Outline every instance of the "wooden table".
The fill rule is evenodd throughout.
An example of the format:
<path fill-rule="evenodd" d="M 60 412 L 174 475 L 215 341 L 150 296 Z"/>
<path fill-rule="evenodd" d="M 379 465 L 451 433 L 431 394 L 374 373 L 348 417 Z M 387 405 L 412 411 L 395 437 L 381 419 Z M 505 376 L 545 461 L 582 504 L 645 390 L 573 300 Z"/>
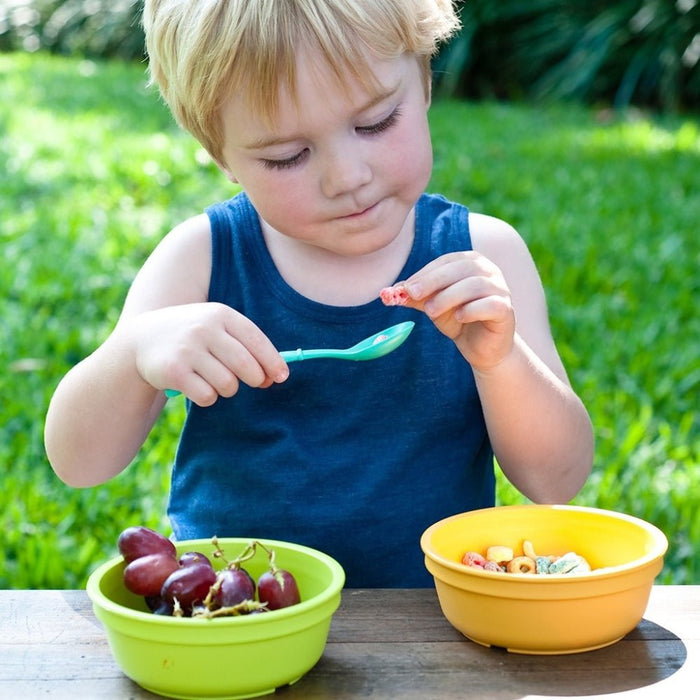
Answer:
<path fill-rule="evenodd" d="M 655 586 L 643 621 L 619 643 L 601 650 L 565 656 L 525 656 L 479 646 L 462 637 L 442 617 L 434 590 L 344 590 L 341 607 L 335 615 L 325 653 L 315 668 L 295 685 L 278 690 L 274 696 L 289 700 L 333 700 L 347 698 L 374 698 L 512 700 L 540 698 L 620 698 L 677 700 L 700 697 L 700 586 Z M 105 636 L 84 591 L 22 591 L 0 590 L 0 698 L 11 700 L 33 700 L 43 698 L 127 700 L 159 697 L 144 691 L 123 675 L 112 659 Z"/>

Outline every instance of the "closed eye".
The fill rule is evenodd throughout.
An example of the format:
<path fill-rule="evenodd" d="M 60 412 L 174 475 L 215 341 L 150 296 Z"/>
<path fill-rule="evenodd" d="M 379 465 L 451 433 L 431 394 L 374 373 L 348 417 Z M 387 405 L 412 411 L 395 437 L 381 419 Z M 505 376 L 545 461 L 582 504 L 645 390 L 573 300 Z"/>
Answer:
<path fill-rule="evenodd" d="M 356 128 L 357 133 L 372 135 L 381 133 L 392 127 L 397 121 L 401 114 L 400 110 L 398 107 L 393 111 L 387 117 L 373 124 Z"/>
<path fill-rule="evenodd" d="M 283 169 L 292 168 L 302 163 L 308 155 L 309 149 L 303 149 L 302 151 L 290 157 L 282 159 L 262 159 L 261 161 L 264 167 L 268 169 Z"/>
<path fill-rule="evenodd" d="M 365 126 L 359 126 L 355 129 L 359 134 L 370 135 L 377 135 L 393 127 L 401 115 L 401 110 L 397 107 L 385 118 L 373 124 Z M 304 149 L 291 157 L 280 159 L 262 159 L 261 162 L 266 169 L 279 170 L 289 169 L 301 164 L 307 158 L 309 153 L 309 149 Z"/>

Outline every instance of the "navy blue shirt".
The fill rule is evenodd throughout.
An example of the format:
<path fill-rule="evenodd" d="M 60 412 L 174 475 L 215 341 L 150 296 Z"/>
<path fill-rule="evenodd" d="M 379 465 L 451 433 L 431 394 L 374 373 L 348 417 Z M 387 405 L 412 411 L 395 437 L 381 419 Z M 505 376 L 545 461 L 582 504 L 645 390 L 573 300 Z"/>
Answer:
<path fill-rule="evenodd" d="M 360 306 L 336 307 L 312 301 L 292 289 L 279 274 L 266 248 L 256 211 L 244 193 L 207 209 L 212 229 L 212 270 L 209 300 L 228 304 L 255 322 L 279 349 L 347 347 L 391 325 L 411 319 L 417 325 L 404 344 L 388 356 L 364 363 L 325 359 L 292 363 L 288 381 L 262 390 L 242 385 L 235 396 L 203 409 L 190 402 L 174 465 L 168 511 L 176 539 L 220 537 L 274 538 L 307 545 L 331 554 L 345 568 L 348 587 L 412 587 L 432 585 L 419 545 L 420 534 L 433 522 L 455 513 L 493 505 L 495 486 L 492 453 L 471 369 L 450 340 L 437 331 L 425 314 L 402 307 L 385 307 L 379 299 Z M 398 279 L 404 279 L 443 253 L 471 249 L 467 209 L 436 195 L 422 195 L 416 206 L 416 231 L 411 253 Z"/>

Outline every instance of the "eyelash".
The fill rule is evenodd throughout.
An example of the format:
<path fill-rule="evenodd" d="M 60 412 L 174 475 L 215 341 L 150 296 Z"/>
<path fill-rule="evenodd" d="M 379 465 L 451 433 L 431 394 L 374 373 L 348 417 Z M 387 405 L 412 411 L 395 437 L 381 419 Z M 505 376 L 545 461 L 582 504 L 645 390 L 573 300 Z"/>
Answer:
<path fill-rule="evenodd" d="M 372 135 L 381 133 L 387 130 L 393 126 L 401 115 L 400 109 L 398 107 L 386 117 L 377 123 L 364 127 L 357 127 L 357 131 L 364 134 Z"/>
<path fill-rule="evenodd" d="M 289 158 L 277 160 L 269 159 L 263 159 L 262 163 L 265 168 L 273 170 L 282 170 L 295 167 L 297 165 L 304 159 L 305 155 L 309 149 L 305 149 Z"/>
<path fill-rule="evenodd" d="M 374 124 L 362 127 L 357 127 L 355 130 L 361 134 L 371 136 L 379 134 L 389 129 L 394 126 L 401 114 L 399 108 L 397 108 L 385 118 Z M 308 152 L 308 149 L 304 149 L 297 154 L 289 158 L 277 160 L 275 159 L 263 159 L 262 163 L 265 168 L 273 170 L 282 170 L 292 168 L 300 164 Z"/>

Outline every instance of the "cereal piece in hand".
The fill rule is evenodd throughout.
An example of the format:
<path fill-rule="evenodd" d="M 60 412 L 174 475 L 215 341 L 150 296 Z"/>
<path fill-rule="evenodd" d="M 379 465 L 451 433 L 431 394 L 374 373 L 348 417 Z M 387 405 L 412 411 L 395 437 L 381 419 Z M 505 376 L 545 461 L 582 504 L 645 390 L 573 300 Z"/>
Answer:
<path fill-rule="evenodd" d="M 382 302 L 387 306 L 404 306 L 410 299 L 408 294 L 404 287 L 400 284 L 396 284 L 396 285 L 384 288 L 381 290 L 379 295 Z"/>

